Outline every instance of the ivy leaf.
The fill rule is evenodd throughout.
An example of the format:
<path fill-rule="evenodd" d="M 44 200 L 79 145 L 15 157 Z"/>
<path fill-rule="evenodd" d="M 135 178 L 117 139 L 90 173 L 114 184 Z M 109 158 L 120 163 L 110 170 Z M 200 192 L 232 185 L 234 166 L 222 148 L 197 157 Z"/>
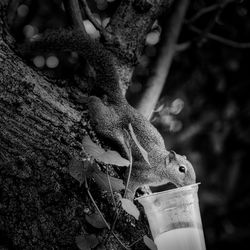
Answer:
<path fill-rule="evenodd" d="M 70 175 L 80 183 L 80 187 L 84 182 L 85 178 L 91 167 L 91 163 L 88 161 L 81 161 L 74 159 L 72 159 L 69 164 L 69 171 Z"/>
<path fill-rule="evenodd" d="M 89 224 L 96 228 L 100 228 L 99 229 L 107 227 L 99 213 L 94 213 L 90 215 L 87 215 L 86 213 L 85 218 Z"/>
<path fill-rule="evenodd" d="M 129 166 L 129 161 L 121 156 L 118 152 L 111 150 L 106 150 L 105 153 L 99 156 L 99 160 L 104 163 L 109 164 L 115 165 L 118 166 Z"/>
<path fill-rule="evenodd" d="M 145 161 L 150 165 L 148 158 L 148 154 L 146 150 L 142 147 L 135 134 L 132 126 L 130 122 L 129 127 L 129 131 L 132 138 L 135 143 L 140 151 Z"/>
<path fill-rule="evenodd" d="M 122 198 L 120 199 L 122 206 L 122 207 L 126 212 L 134 217 L 138 220 L 140 213 L 138 209 L 131 200 L 125 199 L 126 198 Z"/>
<path fill-rule="evenodd" d="M 95 168 L 93 174 L 92 172 L 92 176 L 98 185 L 102 190 L 110 192 L 111 191 L 110 188 L 107 174 L 104 173 L 97 168 Z M 112 191 L 118 192 L 123 189 L 125 189 L 125 187 L 122 180 L 114 177 L 109 176 L 112 188 Z"/>
<path fill-rule="evenodd" d="M 98 161 L 103 163 L 108 164 L 119 166 L 129 166 L 129 161 L 121 156 L 118 152 L 112 150 L 108 150 L 106 151 L 98 145 L 92 141 L 90 137 L 89 136 L 85 136 L 83 139 L 82 143 L 85 150 L 88 154 L 92 156 Z"/>
<path fill-rule="evenodd" d="M 148 236 L 144 235 L 143 238 L 143 240 L 146 246 L 151 250 L 157 250 L 157 247 L 153 241 L 154 240 L 151 240 Z"/>
<path fill-rule="evenodd" d="M 77 245 L 80 250 L 90 250 L 98 245 L 99 242 L 98 241 L 97 237 L 93 234 L 89 234 L 85 235 L 81 235 L 76 237 L 75 241 Z"/>
<path fill-rule="evenodd" d="M 83 139 L 82 143 L 83 143 L 84 148 L 88 154 L 92 155 L 95 159 L 96 156 L 102 155 L 105 151 L 105 150 L 95 143 L 93 142 L 89 136 L 85 136 Z"/>

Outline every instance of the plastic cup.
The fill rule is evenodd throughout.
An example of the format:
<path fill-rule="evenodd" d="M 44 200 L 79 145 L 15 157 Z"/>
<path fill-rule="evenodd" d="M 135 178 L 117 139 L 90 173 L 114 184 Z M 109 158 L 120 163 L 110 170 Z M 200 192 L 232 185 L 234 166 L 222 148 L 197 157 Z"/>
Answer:
<path fill-rule="evenodd" d="M 192 185 L 161 192 L 139 198 L 138 200 L 143 206 L 148 219 L 148 220 L 153 238 L 158 250 L 206 250 L 203 231 L 197 194 L 198 188 L 198 183 Z"/>

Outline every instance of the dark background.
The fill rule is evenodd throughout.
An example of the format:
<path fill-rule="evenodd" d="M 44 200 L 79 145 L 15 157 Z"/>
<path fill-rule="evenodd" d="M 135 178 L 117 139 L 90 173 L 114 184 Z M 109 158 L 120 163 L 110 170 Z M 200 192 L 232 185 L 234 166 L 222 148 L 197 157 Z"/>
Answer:
<path fill-rule="evenodd" d="M 249 179 L 250 133 L 250 96 L 248 88 L 249 82 L 249 65 L 250 49 L 243 49 L 236 45 L 234 47 L 206 38 L 206 31 L 240 43 L 250 41 L 250 13 L 249 0 L 234 1 L 225 7 L 219 12 L 215 10 L 203 15 L 191 24 L 187 21 L 201 10 L 209 6 L 224 2 L 222 1 L 211 1 L 195 0 L 190 3 L 186 20 L 181 33 L 179 44 L 188 43 L 188 48 L 182 51 L 177 52 L 159 104 L 159 108 L 151 120 L 158 128 L 164 136 L 167 147 L 187 156 L 194 165 L 197 175 L 197 181 L 201 183 L 199 192 L 201 212 L 206 240 L 207 249 L 250 249 L 250 183 Z M 20 42 L 48 29 L 62 27 L 67 24 L 67 18 L 62 9 L 60 0 L 39 0 L 35 1 L 25 1 L 19 6 L 16 19 L 11 28 L 14 35 Z M 133 79 L 133 83 L 128 94 L 128 99 L 133 103 L 134 97 L 140 95 L 150 71 L 150 67 L 157 53 L 157 47 L 161 28 L 164 24 L 164 17 L 152 29 L 148 37 L 145 52 L 138 65 Z M 44 71 L 53 71 L 59 76 L 71 77 L 70 75 L 80 70 L 77 58 L 73 53 L 68 55 L 38 54 L 31 58 L 31 62 Z M 107 22 L 109 17 L 115 9 L 119 1 L 96 0 L 88 2 L 92 10 L 103 23 Z M 93 37 L 98 37 L 98 33 L 88 21 L 87 28 Z M 190 29 L 190 24 L 203 30 L 205 34 L 197 34 Z"/>

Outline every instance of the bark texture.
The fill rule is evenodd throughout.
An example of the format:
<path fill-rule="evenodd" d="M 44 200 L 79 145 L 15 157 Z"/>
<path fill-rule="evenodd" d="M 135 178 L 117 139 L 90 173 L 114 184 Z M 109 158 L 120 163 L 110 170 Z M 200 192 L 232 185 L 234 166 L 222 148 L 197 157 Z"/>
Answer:
<path fill-rule="evenodd" d="M 117 71 L 119 72 L 121 86 L 125 93 L 129 86 L 134 66 L 137 62 L 142 52 L 145 45 L 145 41 L 147 33 L 149 32 L 153 24 L 156 19 L 160 15 L 165 11 L 172 1 L 166 0 L 159 0 L 161 1 L 153 0 L 144 0 L 140 1 L 136 0 L 122 0 L 120 5 L 117 9 L 106 30 L 112 35 L 112 41 L 110 44 L 106 44 L 107 48 L 114 52 L 118 59 L 116 62 Z"/>
<path fill-rule="evenodd" d="M 84 125 L 83 113 L 76 110 L 74 106 L 69 100 L 65 90 L 52 85 L 20 60 L 5 43 L 1 41 L 0 48 L 0 156 L 0 183 L 1 195 L 0 218 L 0 231 L 5 234 L 4 238 L 8 239 L 12 246 L 21 249 L 51 249 L 55 248 L 60 249 L 74 246 L 74 238 L 76 233 L 80 233 L 84 220 L 77 213 L 77 209 L 83 210 L 85 201 L 85 197 L 78 185 L 70 176 L 68 172 L 68 163 L 74 158 L 84 160 L 84 156 L 79 138 L 86 132 Z"/>
<path fill-rule="evenodd" d="M 0 4 L 0 158 L 0 249 L 77 249 L 75 242 L 75 237 L 81 234 L 93 232 L 93 228 L 85 221 L 85 214 L 94 209 L 86 194 L 85 190 L 70 176 L 68 167 L 71 161 L 75 159 L 83 161 L 87 158 L 81 143 L 83 136 L 87 134 L 94 134 L 89 125 L 86 107 L 76 102 L 71 97 L 72 89 L 50 81 L 40 73 L 28 66 L 12 49 L 13 39 L 9 36 L 6 28 L 5 17 L 8 1 L 4 0 Z M 153 1 L 152 11 L 135 15 L 133 1 L 123 1 L 114 16 L 109 27 L 115 37 L 119 38 L 120 49 L 112 45 L 105 45 L 115 52 L 121 83 L 125 85 L 129 82 L 133 68 L 132 60 L 140 55 L 144 43 L 145 36 L 155 18 L 160 14 L 166 1 Z M 142 235 L 143 230 L 140 222 L 134 227 L 133 222 L 125 216 L 119 216 L 123 219 L 116 227 L 124 242 L 131 243 Z M 106 216 L 110 222 L 113 216 L 110 202 L 100 192 L 96 192 L 96 197 Z M 108 243 L 109 249 L 123 249 L 112 236 Z M 96 233 L 100 235 L 108 234 L 106 229 Z M 137 244 L 133 249 L 145 249 Z M 124 60 L 126 54 L 131 55 L 128 60 Z M 138 38 L 139 31 L 143 26 L 143 31 Z M 128 34 L 130 30 L 131 35 L 127 38 L 123 34 Z M 136 22 L 128 22 L 136 17 Z"/>

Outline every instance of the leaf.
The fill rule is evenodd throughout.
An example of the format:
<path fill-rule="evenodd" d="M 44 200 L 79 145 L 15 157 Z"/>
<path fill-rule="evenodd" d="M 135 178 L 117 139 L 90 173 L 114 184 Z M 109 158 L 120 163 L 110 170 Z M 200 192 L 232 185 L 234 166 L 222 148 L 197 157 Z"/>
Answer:
<path fill-rule="evenodd" d="M 76 237 L 75 241 L 77 245 L 80 250 L 90 250 L 96 246 L 97 246 L 99 242 L 98 241 L 97 237 L 93 234 L 88 234 L 86 235 L 81 235 Z"/>
<path fill-rule="evenodd" d="M 95 159 L 95 157 L 100 155 L 104 153 L 105 151 L 105 150 L 95 143 L 93 142 L 89 136 L 85 136 L 83 139 L 82 143 L 83 143 L 84 148 L 88 154 L 92 155 Z"/>
<path fill-rule="evenodd" d="M 142 147 L 137 138 L 135 134 L 132 126 L 130 122 L 129 127 L 129 131 L 132 138 L 135 143 L 139 149 L 145 161 L 150 165 L 148 158 L 148 154 L 146 150 Z"/>
<path fill-rule="evenodd" d="M 121 198 L 120 200 L 122 204 L 122 207 L 126 212 L 134 217 L 138 220 L 140 213 L 139 211 L 132 201 L 127 199 Z"/>
<path fill-rule="evenodd" d="M 106 225 L 99 213 L 94 213 L 90 215 L 87 215 L 86 213 L 85 218 L 89 224 L 96 228 L 100 228 L 98 229 L 105 228 L 106 226 Z"/>
<path fill-rule="evenodd" d="M 83 184 L 87 173 L 89 170 L 91 166 L 91 163 L 88 161 L 81 161 L 74 159 L 72 159 L 69 164 L 69 172 L 72 177 L 77 180 L 80 184 L 81 185 Z"/>
<path fill-rule="evenodd" d="M 103 172 L 96 168 L 92 174 L 92 176 L 98 185 L 102 190 L 110 192 L 111 191 L 110 188 L 108 180 L 107 174 L 103 173 Z M 119 192 L 120 190 L 125 189 L 125 187 L 122 180 L 114 177 L 109 176 L 112 188 L 112 191 Z"/>
<path fill-rule="evenodd" d="M 104 154 L 99 157 L 100 161 L 104 162 L 102 163 L 110 164 L 118 166 L 129 166 L 129 161 L 126 159 L 122 157 L 121 156 L 118 152 L 110 150 L 107 150 Z"/>
<path fill-rule="evenodd" d="M 157 247 L 153 241 L 154 240 L 151 240 L 148 236 L 144 235 L 143 238 L 143 240 L 145 244 L 149 249 L 153 250 L 157 250 Z"/>
<path fill-rule="evenodd" d="M 83 139 L 83 146 L 87 153 L 94 157 L 97 161 L 102 162 L 106 164 L 110 164 L 118 166 L 127 166 L 129 165 L 129 161 L 121 156 L 118 152 L 112 150 L 108 150 L 106 151 L 98 145 L 92 141 L 90 137 L 89 136 L 85 136 Z"/>

